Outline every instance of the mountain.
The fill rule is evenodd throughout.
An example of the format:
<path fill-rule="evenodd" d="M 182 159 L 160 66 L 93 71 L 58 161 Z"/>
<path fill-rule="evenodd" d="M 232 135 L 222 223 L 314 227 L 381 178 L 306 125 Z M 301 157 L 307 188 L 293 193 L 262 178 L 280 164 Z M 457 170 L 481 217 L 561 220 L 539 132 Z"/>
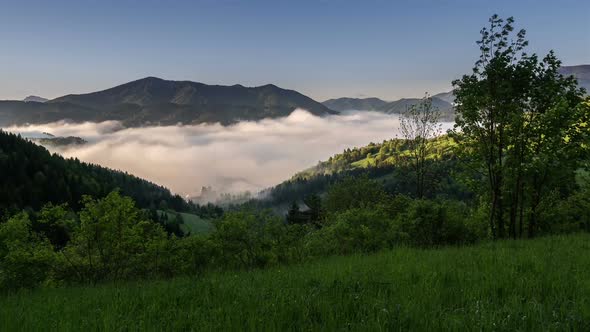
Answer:
<path fill-rule="evenodd" d="M 437 94 L 432 96 L 433 98 L 437 98 L 446 102 L 450 104 L 454 104 L 455 100 L 455 98 L 452 90 L 448 92 L 445 92 Z"/>
<path fill-rule="evenodd" d="M 48 101 L 48 99 L 41 97 L 33 95 L 30 95 L 23 99 L 24 102 L 34 102 L 43 103 L 47 101 Z"/>
<path fill-rule="evenodd" d="M 118 188 L 122 194 L 132 197 L 136 201 L 138 206 L 144 208 L 157 207 L 163 204 L 176 210 L 188 210 L 188 205 L 180 196 L 171 194 L 168 189 L 123 172 L 113 170 L 96 165 L 81 162 L 77 159 L 66 159 L 56 154 L 51 154 L 47 149 L 17 135 L 0 130 L 0 197 L 0 210 L 9 209 L 14 211 L 29 208 L 38 209 L 48 201 L 56 204 L 67 203 L 73 208 L 79 208 L 83 195 L 91 195 L 95 197 L 103 197 L 112 191 Z"/>
<path fill-rule="evenodd" d="M 574 66 L 562 66 L 560 69 L 560 73 L 565 76 L 569 76 L 571 75 L 575 77 L 578 81 L 579 86 L 585 89 L 588 95 L 590 92 L 590 65 L 578 65 Z"/>
<path fill-rule="evenodd" d="M 419 103 L 423 99 L 417 98 L 404 98 L 399 100 L 388 103 L 379 109 L 379 111 L 389 114 L 400 114 L 406 111 L 410 107 Z M 452 121 L 454 118 L 454 110 L 452 104 L 443 100 L 433 96 L 432 99 L 432 106 L 438 109 L 440 113 L 440 119 L 443 121 Z"/>
<path fill-rule="evenodd" d="M 66 103 L 43 103 L 15 101 L 0 101 L 0 127 L 14 125 L 20 125 L 28 123 L 37 124 L 54 122 L 62 120 L 69 120 L 75 122 L 92 121 L 96 121 L 98 118 L 95 110 L 80 106 Z"/>
<path fill-rule="evenodd" d="M 331 99 L 323 102 L 324 105 L 335 111 L 363 110 L 374 111 L 390 114 L 400 114 L 407 110 L 411 106 L 418 103 L 422 100 L 418 98 L 405 98 L 395 101 L 389 102 L 376 98 L 368 98 L 364 99 L 352 98 L 345 98 Z M 448 92 L 432 96 L 433 106 L 437 108 L 441 113 L 441 120 L 446 121 L 454 120 L 454 112 L 451 100 L 455 101 L 452 96 L 452 92 Z"/>
<path fill-rule="evenodd" d="M 379 109 L 380 111 L 391 114 L 397 114 L 405 112 L 408 108 L 419 103 L 423 99 L 417 98 L 404 98 L 399 100 L 388 103 Z M 437 108 L 442 112 L 452 111 L 452 105 L 447 102 L 435 97 L 432 97 L 432 105 Z"/>
<path fill-rule="evenodd" d="M 260 120 L 266 118 L 275 118 L 287 116 L 297 108 L 302 108 L 317 116 L 322 116 L 337 113 L 310 98 L 292 90 L 286 90 L 270 84 L 251 88 L 238 85 L 229 86 L 211 85 L 188 81 L 170 81 L 152 77 L 148 77 L 101 91 L 86 94 L 68 95 L 41 103 L 27 103 L 15 101 L 0 101 L 0 125 L 32 123 L 43 123 L 61 120 L 67 120 L 75 122 L 117 120 L 128 126 L 191 124 L 220 122 L 225 125 L 244 120 Z"/>
<path fill-rule="evenodd" d="M 340 98 L 327 100 L 321 103 L 332 110 L 337 111 L 363 110 L 374 111 L 378 110 L 387 104 L 387 102 L 378 98 L 366 98 L 362 99 L 358 98 L 348 98 Z"/>

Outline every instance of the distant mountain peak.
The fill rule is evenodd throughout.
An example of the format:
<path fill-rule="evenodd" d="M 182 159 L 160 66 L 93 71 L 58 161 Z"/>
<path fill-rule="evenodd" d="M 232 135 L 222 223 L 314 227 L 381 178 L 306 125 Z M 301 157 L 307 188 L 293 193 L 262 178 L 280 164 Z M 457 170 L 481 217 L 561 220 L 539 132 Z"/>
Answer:
<path fill-rule="evenodd" d="M 48 99 L 38 96 L 34 95 L 30 95 L 23 99 L 24 102 L 34 102 L 43 103 L 47 101 L 48 101 Z"/>
<path fill-rule="evenodd" d="M 375 111 L 385 106 L 388 102 L 375 97 L 361 98 L 352 98 L 344 97 L 342 98 L 330 99 L 323 102 L 324 105 L 331 109 L 335 111 L 345 111 L 358 110 Z"/>

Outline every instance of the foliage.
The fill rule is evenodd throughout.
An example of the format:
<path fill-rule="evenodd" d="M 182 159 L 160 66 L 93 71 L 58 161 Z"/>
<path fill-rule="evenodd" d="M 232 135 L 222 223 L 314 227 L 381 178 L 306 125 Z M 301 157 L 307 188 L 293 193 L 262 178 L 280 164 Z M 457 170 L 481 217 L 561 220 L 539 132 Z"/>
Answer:
<path fill-rule="evenodd" d="M 485 193 L 489 201 L 489 224 L 492 236 L 502 238 L 507 234 L 512 237 L 523 236 L 526 223 L 528 236 L 534 236 L 537 231 L 542 204 L 555 190 L 572 192 L 573 188 L 569 186 L 581 160 L 579 156 L 588 134 L 581 134 L 580 122 L 584 127 L 588 116 L 580 111 L 583 91 L 578 89 L 576 79 L 559 75 L 560 62 L 552 51 L 540 61 L 535 54 L 530 55 L 525 52 L 528 42 L 525 38 L 525 29 L 514 33 L 514 18 L 504 20 L 495 15 L 489 19 L 490 27 L 481 29 L 480 55 L 471 74 L 453 82 L 457 116 L 455 137 L 461 150 L 467 151 L 475 165 L 476 170 L 485 175 L 487 189 Z"/>
<path fill-rule="evenodd" d="M 378 183 L 365 177 L 349 177 L 337 183 L 330 187 L 326 196 L 324 204 L 327 214 L 335 213 L 357 208 L 367 208 L 384 202 L 388 199 L 388 195 Z"/>
<path fill-rule="evenodd" d="M 62 253 L 68 264 L 62 273 L 75 275 L 82 281 L 119 280 L 149 274 L 158 270 L 159 263 L 164 258 L 160 255 L 167 239 L 161 226 L 151 221 L 142 219 L 143 215 L 130 198 L 121 196 L 118 192 L 112 192 L 103 199 L 95 200 L 88 197 L 84 197 L 84 207 L 80 213 L 80 225 L 73 233 L 72 239 Z"/>
<path fill-rule="evenodd" d="M 427 159 L 431 153 L 434 143 L 432 139 L 440 135 L 442 131 L 439 121 L 440 115 L 437 108 L 433 106 L 432 99 L 429 95 L 425 95 L 425 97 L 417 104 L 411 106 L 400 118 L 400 130 L 408 145 L 410 153 L 409 162 L 415 173 L 416 192 L 415 193 L 417 198 L 422 198 L 429 184 L 427 180 L 432 179 L 429 169 L 430 164 Z"/>
<path fill-rule="evenodd" d="M 16 289 L 24 287 L 33 287 L 45 281 L 49 278 L 52 265 L 54 264 L 55 256 L 50 243 L 47 239 L 40 236 L 32 231 L 31 224 L 27 214 L 21 213 L 14 216 L 4 223 L 0 224 L 0 289 Z"/>

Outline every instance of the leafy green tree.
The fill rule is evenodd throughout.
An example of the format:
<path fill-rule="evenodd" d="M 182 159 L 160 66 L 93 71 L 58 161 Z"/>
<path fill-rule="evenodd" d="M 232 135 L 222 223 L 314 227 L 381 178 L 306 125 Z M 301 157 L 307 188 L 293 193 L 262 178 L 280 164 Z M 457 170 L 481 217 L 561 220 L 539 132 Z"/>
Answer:
<path fill-rule="evenodd" d="M 300 208 L 296 201 L 293 201 L 292 205 L 291 206 L 288 211 L 286 218 L 287 223 L 292 224 L 296 224 L 300 223 L 301 219 L 301 213 Z"/>
<path fill-rule="evenodd" d="M 567 183 L 576 167 L 576 154 L 580 147 L 580 140 L 567 139 L 569 128 L 580 121 L 579 114 L 574 110 L 581 101 L 582 90 L 577 89 L 574 78 L 565 78 L 558 74 L 560 63 L 551 51 L 541 62 L 536 55 L 529 55 L 524 51 L 529 42 L 525 40 L 525 29 L 514 34 L 513 17 L 505 21 L 495 15 L 490 18 L 490 26 L 481 30 L 481 39 L 478 43 L 481 55 L 471 74 L 453 82 L 456 107 L 456 138 L 460 148 L 470 153 L 472 158 L 478 163 L 487 181 L 487 196 L 489 200 L 489 227 L 494 238 L 503 238 L 507 234 L 514 237 L 523 235 L 524 211 L 528 210 L 529 236 L 533 236 L 536 223 L 536 210 L 544 195 Z"/>
<path fill-rule="evenodd" d="M 0 224 L 0 290 L 15 289 L 26 287 L 30 288 L 39 285 L 48 279 L 51 272 L 52 267 L 55 262 L 55 256 L 50 243 L 47 239 L 32 231 L 31 223 L 27 214 L 21 213 L 14 216 L 4 223 Z"/>
<path fill-rule="evenodd" d="M 348 177 L 330 187 L 325 199 L 325 208 L 327 213 L 334 213 L 356 208 L 363 208 L 377 205 L 385 202 L 390 198 L 384 190 L 381 184 L 361 175 L 360 177 Z"/>
<path fill-rule="evenodd" d="M 40 212 L 38 213 L 36 222 L 33 225 L 33 229 L 48 239 L 53 246 L 55 250 L 59 250 L 65 247 L 70 239 L 70 235 L 75 226 L 76 222 L 72 216 L 67 204 L 56 205 L 49 203 L 44 205 Z"/>
<path fill-rule="evenodd" d="M 220 259 L 226 266 L 240 267 L 244 268 L 261 267 L 274 264 L 278 262 L 280 258 L 277 249 L 286 231 L 286 227 L 280 218 L 268 212 L 262 212 L 256 213 L 248 211 L 240 211 L 236 212 L 228 212 L 219 220 L 215 222 L 215 229 L 211 237 L 212 241 L 218 246 Z"/>
<path fill-rule="evenodd" d="M 422 198 L 425 193 L 428 177 L 432 180 L 432 176 L 429 176 L 429 164 L 427 158 L 433 151 L 434 146 L 432 139 L 438 136 L 442 133 L 442 128 L 440 122 L 440 113 L 438 109 L 432 105 L 432 99 L 427 93 L 420 102 L 408 108 L 400 117 L 400 130 L 402 135 L 407 141 L 410 158 L 409 157 L 410 164 L 414 171 L 416 186 L 415 194 L 417 198 Z"/>
<path fill-rule="evenodd" d="M 322 227 L 324 216 L 325 218 L 325 213 L 322 201 L 319 195 L 315 194 L 312 194 L 305 197 L 304 202 L 309 209 L 308 211 L 309 221 L 318 227 Z"/>
<path fill-rule="evenodd" d="M 161 226 L 153 222 L 141 219 L 144 215 L 134 204 L 131 198 L 122 196 L 117 192 L 112 192 L 103 199 L 95 200 L 87 196 L 84 199 L 84 207 L 80 213 L 80 225 L 73 233 L 71 241 L 63 252 L 70 269 L 69 273 L 76 274 L 79 279 L 95 282 L 102 280 L 118 280 L 153 272 L 157 269 L 158 264 L 166 257 L 161 257 L 160 253 L 163 249 L 166 236 Z"/>

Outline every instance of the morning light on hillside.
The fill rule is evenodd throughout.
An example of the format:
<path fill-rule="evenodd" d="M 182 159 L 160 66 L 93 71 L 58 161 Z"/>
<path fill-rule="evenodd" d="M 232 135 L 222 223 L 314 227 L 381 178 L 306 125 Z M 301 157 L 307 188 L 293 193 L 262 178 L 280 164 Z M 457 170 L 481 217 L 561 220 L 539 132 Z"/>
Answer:
<path fill-rule="evenodd" d="M 175 0 L 169 1 L 7 1 L 0 6 L 0 239 L 0 331 L 590 331 L 590 4 L 586 1 L 368 1 Z"/>

